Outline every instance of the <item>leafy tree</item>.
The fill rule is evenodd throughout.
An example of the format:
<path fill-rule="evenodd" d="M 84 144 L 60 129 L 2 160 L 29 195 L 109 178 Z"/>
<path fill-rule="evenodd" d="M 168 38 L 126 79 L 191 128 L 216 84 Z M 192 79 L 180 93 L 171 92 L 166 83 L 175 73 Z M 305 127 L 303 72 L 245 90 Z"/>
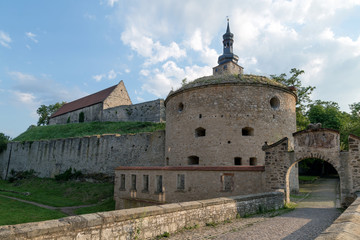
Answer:
<path fill-rule="evenodd" d="M 316 100 L 314 103 L 309 105 L 309 109 L 307 113 L 307 115 L 311 123 L 322 123 L 322 127 L 327 128 L 335 129 L 336 130 L 340 130 L 342 125 L 342 118 L 344 117 L 337 103 L 330 101 L 326 101 Z"/>
<path fill-rule="evenodd" d="M 10 139 L 11 138 L 3 133 L 0 133 L 0 153 L 5 150 L 6 150 L 7 146 L 7 142 L 8 143 Z"/>
<path fill-rule="evenodd" d="M 37 110 L 37 114 L 39 115 L 39 119 L 37 125 L 39 126 L 43 125 L 47 125 L 49 124 L 50 116 L 54 113 L 61 107 L 65 104 L 65 102 L 61 102 L 60 104 L 59 102 L 54 104 L 46 106 L 47 105 L 41 105 Z"/>
<path fill-rule="evenodd" d="M 283 73 L 279 75 L 270 75 L 271 78 L 277 82 L 278 82 L 290 87 L 295 87 L 297 91 L 296 113 L 297 125 L 297 129 L 300 130 L 305 129 L 306 127 L 310 122 L 306 116 L 305 113 L 307 107 L 311 102 L 310 96 L 313 91 L 316 88 L 313 86 L 305 86 L 307 87 L 302 86 L 301 80 L 299 78 L 300 75 L 306 73 L 302 70 L 297 69 L 293 67 L 290 71 L 291 76 L 287 79 L 287 74 Z"/>

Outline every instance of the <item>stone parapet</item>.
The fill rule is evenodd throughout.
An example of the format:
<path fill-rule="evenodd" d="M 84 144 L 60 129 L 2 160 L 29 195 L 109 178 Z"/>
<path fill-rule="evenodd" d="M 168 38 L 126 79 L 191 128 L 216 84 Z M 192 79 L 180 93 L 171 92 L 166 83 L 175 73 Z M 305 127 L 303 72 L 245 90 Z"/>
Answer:
<path fill-rule="evenodd" d="M 230 219 L 234 219 L 238 213 L 244 215 L 253 213 L 264 210 L 280 209 L 283 205 L 284 194 L 280 192 L 257 194 L 239 197 L 225 198 L 219 198 L 189 202 L 176 203 L 163 205 L 96 213 L 70 217 L 54 220 L 14 225 L 0 226 L 0 239 L 12 240 L 13 239 L 78 239 L 151 239 L 166 232 L 173 233 L 186 227 L 190 227 L 196 224 L 201 226 L 211 222 L 221 222 Z"/>

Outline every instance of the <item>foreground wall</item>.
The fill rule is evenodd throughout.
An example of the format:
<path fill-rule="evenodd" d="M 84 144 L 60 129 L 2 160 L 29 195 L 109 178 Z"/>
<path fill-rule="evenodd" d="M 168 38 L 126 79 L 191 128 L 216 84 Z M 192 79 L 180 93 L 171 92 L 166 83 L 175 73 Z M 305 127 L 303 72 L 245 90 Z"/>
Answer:
<path fill-rule="evenodd" d="M 164 148 L 165 134 L 163 130 L 151 133 L 145 133 L 122 135 L 102 135 L 78 138 L 59 139 L 53 140 L 29 142 L 13 142 L 8 144 L 7 150 L 0 154 L 0 177 L 5 178 L 12 169 L 19 171 L 23 171 L 32 169 L 39 173 L 39 177 L 52 177 L 57 174 L 61 173 L 71 167 L 88 174 L 95 173 L 102 173 L 110 176 L 114 176 L 114 169 L 119 166 L 139 166 L 164 165 Z"/>
<path fill-rule="evenodd" d="M 333 224 L 322 233 L 316 240 L 321 240 L 344 239 L 360 239 L 360 191 L 356 194 L 358 198 L 347 208 L 345 212 L 340 215 L 338 219 L 335 220 Z"/>
<path fill-rule="evenodd" d="M 284 195 L 280 192 L 273 192 L 246 196 L 227 198 L 220 198 L 198 201 L 146 207 L 98 213 L 62 218 L 63 219 L 39 222 L 5 226 L 0 226 L 0 239 L 10 240 L 15 239 L 75 239 L 79 240 L 86 239 L 148 239 L 153 238 L 166 232 L 171 233 L 181 230 L 185 227 L 190 227 L 196 224 L 201 226 L 211 222 L 221 222 L 230 219 L 235 219 L 237 214 L 243 215 L 255 213 L 259 211 L 277 209 L 282 208 L 284 204 Z"/>

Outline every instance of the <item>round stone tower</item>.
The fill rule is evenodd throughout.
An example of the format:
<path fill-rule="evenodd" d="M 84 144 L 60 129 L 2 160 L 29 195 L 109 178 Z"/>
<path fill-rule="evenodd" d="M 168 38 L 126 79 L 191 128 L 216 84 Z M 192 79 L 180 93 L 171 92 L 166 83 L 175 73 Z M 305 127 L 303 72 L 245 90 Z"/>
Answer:
<path fill-rule="evenodd" d="M 166 109 L 166 164 L 172 166 L 186 166 L 190 165 L 211 166 L 258 165 L 263 165 L 265 155 L 261 148 L 265 142 L 272 143 L 284 137 L 292 138 L 292 133 L 296 131 L 296 115 L 295 111 L 296 99 L 296 93 L 286 86 L 262 76 L 249 75 L 243 74 L 243 68 L 237 64 L 238 57 L 233 52 L 233 37 L 228 24 L 226 32 L 223 37 L 224 50 L 218 61 L 219 65 L 214 68 L 213 75 L 200 78 L 183 86 L 178 90 L 170 92 L 165 101 Z"/>

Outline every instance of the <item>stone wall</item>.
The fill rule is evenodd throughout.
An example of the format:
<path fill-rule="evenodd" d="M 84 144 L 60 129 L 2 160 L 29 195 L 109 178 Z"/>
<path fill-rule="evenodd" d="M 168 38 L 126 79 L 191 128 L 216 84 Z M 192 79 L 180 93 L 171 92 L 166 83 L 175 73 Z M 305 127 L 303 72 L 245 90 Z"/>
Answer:
<path fill-rule="evenodd" d="M 69 118 L 71 123 L 79 123 L 79 116 L 82 111 L 84 114 L 84 122 L 103 121 L 101 122 L 110 121 L 112 122 L 123 121 L 154 122 L 165 122 L 165 114 L 164 99 L 158 99 L 157 100 L 131 105 L 123 105 L 115 107 L 107 108 L 105 110 L 105 104 L 103 107 L 103 103 L 99 103 L 94 105 L 70 112 L 50 119 L 50 125 L 59 124 L 66 124 Z"/>
<path fill-rule="evenodd" d="M 122 135 L 102 135 L 77 138 L 59 139 L 43 141 L 25 142 L 12 142 L 8 144 L 7 150 L 0 154 L 0 177 L 5 178 L 10 170 L 23 171 L 33 169 L 40 174 L 39 177 L 52 177 L 57 174 L 61 173 L 71 167 L 86 173 L 102 173 L 110 176 L 114 176 L 114 169 L 119 166 L 139 166 L 164 165 L 164 148 L 165 134 L 163 130 L 151 133 L 145 133 Z"/>
<path fill-rule="evenodd" d="M 164 167 L 117 167 L 115 173 L 115 183 L 114 194 L 116 202 L 116 209 L 121 209 L 128 200 L 143 200 L 160 203 L 170 203 L 220 197 L 227 197 L 237 195 L 244 195 L 265 192 L 264 167 L 260 166 L 206 167 L 197 166 L 187 167 L 176 167 L 166 166 Z"/>
<path fill-rule="evenodd" d="M 199 201 L 187 202 L 130 209 L 96 213 L 63 218 L 56 220 L 5 226 L 0 226 L 0 239 L 8 240 L 23 239 L 35 239 L 39 240 L 52 239 L 78 239 L 76 240 L 90 239 L 94 240 L 99 239 L 152 239 L 165 232 L 172 233 L 181 230 L 185 227 L 191 227 L 195 225 L 203 226 L 207 223 L 214 222 L 221 222 L 230 219 L 236 218 L 237 213 L 244 215 L 254 213 L 258 211 L 277 209 L 282 208 L 284 204 L 282 192 L 273 192 L 239 197 L 225 198 L 219 198 Z"/>
<path fill-rule="evenodd" d="M 320 240 L 341 239 L 360 239 L 360 191 L 357 194 L 357 199 L 335 220 L 333 224 L 317 237 L 316 240 Z"/>
<path fill-rule="evenodd" d="M 102 121 L 128 121 L 151 122 L 165 122 L 165 114 L 164 99 L 160 99 L 152 101 L 131 105 L 126 105 L 110 108 L 103 110 L 102 115 Z"/>
<path fill-rule="evenodd" d="M 102 112 L 103 106 L 102 102 L 94 105 L 90 106 L 77 110 L 61 115 L 57 116 L 53 118 L 50 118 L 49 125 L 61 124 L 74 123 L 78 123 L 80 114 L 82 111 L 84 114 L 84 122 L 88 122 L 101 121 L 102 117 Z"/>

